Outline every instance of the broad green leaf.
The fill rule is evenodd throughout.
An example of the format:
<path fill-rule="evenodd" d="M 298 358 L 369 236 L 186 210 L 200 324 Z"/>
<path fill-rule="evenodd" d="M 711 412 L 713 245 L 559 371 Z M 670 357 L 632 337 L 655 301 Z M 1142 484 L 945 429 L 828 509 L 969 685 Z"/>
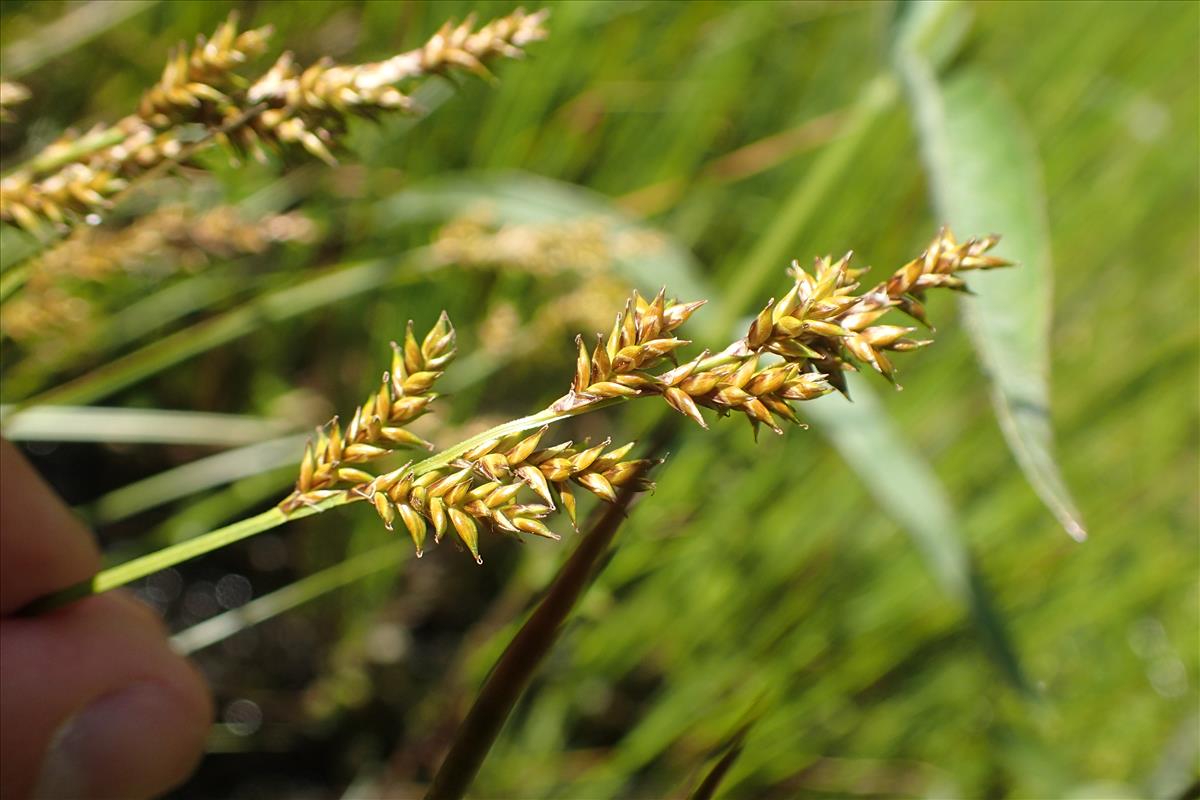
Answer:
<path fill-rule="evenodd" d="M 962 303 L 973 343 L 992 382 L 993 401 L 1004 435 L 1029 481 L 1071 537 L 1082 541 L 1087 535 L 1080 514 L 1055 462 L 1049 406 L 1049 347 L 1051 339 L 1052 281 L 1050 251 L 1039 159 L 1016 109 L 985 74 L 966 67 L 941 77 L 910 38 L 901 38 L 897 51 L 897 66 L 904 78 L 921 139 L 922 152 L 939 216 L 961 235 L 1004 234 L 998 253 L 1018 263 L 1018 268 L 972 275 L 970 283 L 975 295 Z"/>

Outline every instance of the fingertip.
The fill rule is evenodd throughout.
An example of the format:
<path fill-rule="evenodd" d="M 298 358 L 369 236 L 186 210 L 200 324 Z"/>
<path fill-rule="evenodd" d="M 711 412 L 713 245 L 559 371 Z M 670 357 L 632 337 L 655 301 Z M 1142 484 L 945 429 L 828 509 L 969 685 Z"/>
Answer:
<path fill-rule="evenodd" d="M 210 709 L 193 687 L 168 676 L 165 681 L 136 683 L 99 698 L 62 726 L 44 761 L 33 795 L 38 798 L 140 798 L 156 796 L 181 783 L 193 770 L 202 753 L 210 717 Z"/>
<path fill-rule="evenodd" d="M 11 443 L 0 438 L 0 613 L 7 614 L 44 595 L 88 579 L 98 571 L 100 564 L 99 550 L 91 534 Z"/>
<path fill-rule="evenodd" d="M 3 796 L 26 796 L 31 786 L 37 785 L 36 797 L 147 797 L 165 792 L 186 778 L 199 759 L 214 715 L 208 686 L 192 663 L 170 650 L 159 614 L 127 592 L 114 592 L 92 597 L 37 618 L 7 619 L 3 624 L 4 657 L 2 675 L 5 700 L 3 734 L 6 755 L 18 751 L 23 755 L 4 764 Z"/>

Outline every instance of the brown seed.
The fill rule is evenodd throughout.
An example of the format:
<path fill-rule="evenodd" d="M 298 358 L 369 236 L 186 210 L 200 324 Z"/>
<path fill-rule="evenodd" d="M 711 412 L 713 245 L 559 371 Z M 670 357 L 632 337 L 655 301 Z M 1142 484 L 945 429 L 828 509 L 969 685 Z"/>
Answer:
<path fill-rule="evenodd" d="M 701 415 L 697 406 L 692 397 L 680 388 L 670 387 L 664 391 L 664 398 L 671 407 L 695 422 L 703 428 L 707 429 L 707 424 Z"/>
<path fill-rule="evenodd" d="M 583 486 L 603 500 L 611 503 L 616 501 L 616 495 L 613 487 L 606 478 L 596 473 L 587 473 L 574 478 Z"/>
<path fill-rule="evenodd" d="M 448 512 L 454 527 L 460 538 L 467 547 L 478 564 L 483 564 L 478 547 L 478 528 L 473 518 L 458 508 L 450 507 Z"/>
<path fill-rule="evenodd" d="M 553 506 L 553 501 L 547 480 L 541 469 L 531 465 L 524 465 L 516 469 L 516 474 L 550 505 Z"/>

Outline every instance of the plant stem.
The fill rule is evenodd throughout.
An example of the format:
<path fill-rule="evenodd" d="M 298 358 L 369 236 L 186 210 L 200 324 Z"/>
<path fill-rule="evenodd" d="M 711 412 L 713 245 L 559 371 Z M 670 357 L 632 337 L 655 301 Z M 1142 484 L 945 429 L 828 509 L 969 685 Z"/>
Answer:
<path fill-rule="evenodd" d="M 448 800 L 462 797 L 469 787 L 511 711 L 556 640 L 561 626 L 584 591 L 588 587 L 626 514 L 633 492 L 622 490 L 616 502 L 606 507 L 559 572 L 545 596 L 500 657 L 455 736 L 455 741 L 435 776 L 426 796 L 426 800 Z"/>
<path fill-rule="evenodd" d="M 346 491 L 333 498 L 286 513 L 277 508 L 104 570 L 92 578 L 34 601 L 21 610 L 25 614 L 41 613 L 82 598 L 110 590 L 241 540 L 277 527 L 289 521 L 310 516 L 364 499 L 361 495 Z M 626 398 L 615 397 L 602 400 L 565 411 L 545 410 L 495 427 L 415 464 L 412 469 L 418 475 L 446 466 L 479 443 L 526 431 L 623 402 Z"/>
<path fill-rule="evenodd" d="M 34 601 L 23 608 L 19 613 L 27 615 L 45 612 L 82 598 L 110 590 L 213 550 L 276 527 L 287 521 L 313 515 L 331 506 L 344 504 L 337 498 L 325 503 L 302 508 L 287 515 L 275 508 L 209 533 L 102 571 L 89 579 Z"/>
<path fill-rule="evenodd" d="M 40 175 L 52 172 L 67 164 L 77 161 L 95 152 L 122 143 L 130 134 L 115 125 L 83 136 L 66 147 L 43 152 L 17 169 Z"/>

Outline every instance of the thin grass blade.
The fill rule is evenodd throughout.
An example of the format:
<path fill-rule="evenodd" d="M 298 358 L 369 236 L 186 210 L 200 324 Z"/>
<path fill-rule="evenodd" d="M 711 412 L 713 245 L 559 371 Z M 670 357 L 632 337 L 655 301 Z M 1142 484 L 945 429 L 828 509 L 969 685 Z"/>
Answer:
<path fill-rule="evenodd" d="M 228 414 L 152 409 L 59 406 L 30 409 L 5 426 L 4 436 L 12 441 L 88 442 L 154 444 L 177 444 L 234 447 L 259 443 L 288 429 L 291 425 L 283 421 Z M 11 407 L 1 406 L 0 416 L 9 414 Z"/>
<path fill-rule="evenodd" d="M 110 524 L 163 504 L 222 485 L 287 465 L 292 465 L 300 459 L 308 434 L 296 434 L 237 448 L 193 461 L 157 474 L 107 493 L 81 510 L 93 525 Z"/>
<path fill-rule="evenodd" d="M 374 573 L 394 567 L 403 561 L 411 549 L 405 541 L 394 540 L 386 544 L 340 562 L 236 608 L 201 622 L 172 636 L 170 642 L 175 651 L 187 655 L 220 642 L 246 629 Z"/>

